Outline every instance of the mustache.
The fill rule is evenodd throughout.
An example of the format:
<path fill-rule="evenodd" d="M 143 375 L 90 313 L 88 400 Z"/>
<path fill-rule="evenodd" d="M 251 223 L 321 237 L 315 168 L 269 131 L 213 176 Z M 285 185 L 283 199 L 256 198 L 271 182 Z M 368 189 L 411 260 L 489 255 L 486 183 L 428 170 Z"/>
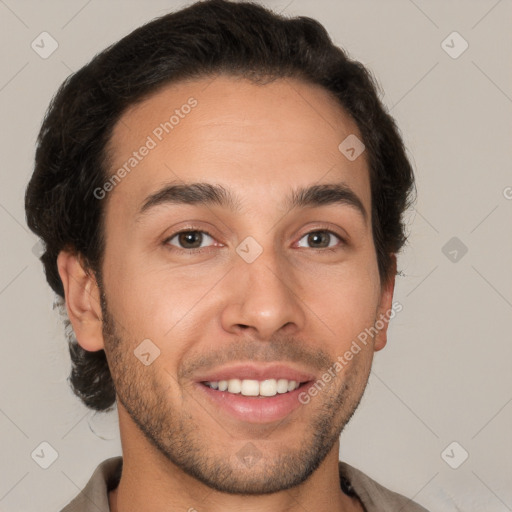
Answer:
<path fill-rule="evenodd" d="M 302 341 L 295 337 L 287 337 L 279 336 L 266 341 L 257 340 L 253 338 L 233 341 L 216 349 L 203 352 L 185 363 L 179 371 L 179 377 L 185 379 L 191 378 L 198 370 L 205 371 L 231 363 L 256 362 L 262 363 L 281 362 L 296 363 L 309 370 L 322 371 L 332 366 L 332 360 L 326 352 Z"/>

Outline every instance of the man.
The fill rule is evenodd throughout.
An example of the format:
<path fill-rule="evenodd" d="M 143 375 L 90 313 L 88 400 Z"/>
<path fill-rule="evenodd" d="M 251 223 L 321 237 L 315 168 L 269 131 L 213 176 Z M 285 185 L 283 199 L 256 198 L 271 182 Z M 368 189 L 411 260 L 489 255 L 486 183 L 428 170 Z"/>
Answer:
<path fill-rule="evenodd" d="M 81 494 L 64 511 L 158 512 L 163 511 L 420 511 L 424 508 L 388 490 L 338 458 L 340 433 L 357 408 L 367 383 L 374 352 L 385 347 L 387 324 L 399 305 L 392 303 L 397 254 L 405 241 L 402 214 L 409 204 L 414 178 L 394 122 L 380 104 L 369 72 L 334 46 L 321 24 L 309 18 L 286 19 L 252 3 L 206 0 L 150 22 L 101 53 L 64 83 L 50 107 L 39 135 L 35 171 L 26 193 L 27 224 L 45 241 L 43 260 L 49 285 L 63 298 L 73 333 L 69 341 L 73 368 L 70 380 L 75 393 L 93 410 L 108 410 L 117 402 L 123 456 L 102 462 Z"/>

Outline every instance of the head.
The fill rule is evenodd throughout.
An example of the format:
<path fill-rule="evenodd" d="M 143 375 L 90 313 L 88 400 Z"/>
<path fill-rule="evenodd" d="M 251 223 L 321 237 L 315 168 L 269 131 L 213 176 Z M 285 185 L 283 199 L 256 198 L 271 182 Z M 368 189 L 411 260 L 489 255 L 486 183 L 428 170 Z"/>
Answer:
<path fill-rule="evenodd" d="M 313 397 L 281 421 L 241 422 L 230 416 L 219 423 L 200 387 L 215 370 L 236 363 L 286 363 L 316 382 L 353 346 L 354 340 L 391 310 L 397 255 L 406 240 L 402 216 L 410 201 L 414 178 L 398 130 L 381 103 L 371 73 L 333 44 L 322 25 L 308 17 L 285 18 L 252 3 L 207 0 L 150 22 L 107 49 L 66 80 L 52 100 L 39 135 L 34 173 L 26 192 L 27 225 L 44 241 L 43 263 L 49 285 L 64 300 L 73 331 L 68 341 L 72 361 L 71 386 L 87 407 L 106 411 L 116 402 L 158 451 L 195 478 L 227 492 L 270 492 L 302 482 L 322 462 L 359 403 L 367 381 L 374 352 L 386 345 L 386 325 L 374 331 L 356 354 Z M 261 456 L 261 473 L 251 468 L 250 480 L 236 455 L 250 441 Z M 214 430 L 218 443 L 211 447 L 203 434 Z"/>

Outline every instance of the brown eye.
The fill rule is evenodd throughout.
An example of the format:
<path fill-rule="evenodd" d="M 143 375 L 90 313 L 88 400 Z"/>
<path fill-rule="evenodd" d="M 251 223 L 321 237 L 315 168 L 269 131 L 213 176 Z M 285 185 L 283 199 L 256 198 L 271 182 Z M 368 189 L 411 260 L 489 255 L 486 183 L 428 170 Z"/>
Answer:
<path fill-rule="evenodd" d="M 203 231 L 195 230 L 188 231 L 183 231 L 176 234 L 169 238 L 166 243 L 171 245 L 176 246 L 181 249 L 197 249 L 203 247 L 203 243 L 208 241 L 208 239 L 213 240 L 213 238 L 207 233 Z M 178 243 L 173 243 L 174 240 Z"/>
<path fill-rule="evenodd" d="M 341 238 L 337 235 L 331 231 L 325 230 L 317 230 L 306 234 L 300 239 L 302 240 L 306 238 L 307 247 L 312 248 L 317 248 L 321 249 L 334 247 L 334 246 L 338 245 L 337 242 L 343 242 Z M 304 247 L 303 244 L 302 246 L 299 241 L 299 247 Z"/>

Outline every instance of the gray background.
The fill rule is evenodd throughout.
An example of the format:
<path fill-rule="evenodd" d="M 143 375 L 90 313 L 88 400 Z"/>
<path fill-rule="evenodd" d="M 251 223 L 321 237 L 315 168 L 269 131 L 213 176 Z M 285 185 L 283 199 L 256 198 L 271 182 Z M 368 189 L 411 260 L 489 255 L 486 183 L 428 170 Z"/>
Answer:
<path fill-rule="evenodd" d="M 419 201 L 407 216 L 411 240 L 398 262 L 404 275 L 397 278 L 396 298 L 404 309 L 391 322 L 388 346 L 377 354 L 369 384 L 358 412 L 342 435 L 340 457 L 391 488 L 436 511 L 512 511 L 512 343 L 509 335 L 512 307 L 512 185 L 510 136 L 512 120 L 511 1 L 390 1 L 278 0 L 261 2 L 288 15 L 308 15 L 322 22 L 337 43 L 372 69 L 383 88 L 383 99 L 401 128 L 416 171 Z M 37 258 L 37 241 L 24 223 L 23 194 L 32 169 L 35 140 L 45 109 L 60 83 L 102 49 L 146 21 L 187 4 L 181 1 L 0 1 L 0 105 L 2 113 L 0 212 L 0 313 L 1 317 L 0 398 L 0 508 L 1 512 L 57 511 L 79 492 L 100 460 L 120 453 L 116 414 L 94 415 L 78 402 L 66 384 L 70 365 L 62 325 L 52 305 L 54 299 Z M 45 30 L 59 43 L 56 51 L 44 60 L 30 45 Z M 59 455 L 47 469 L 40 468 L 42 448 L 49 463 L 50 449 L 39 444 L 46 440 Z M 456 58 L 465 43 L 453 33 L 457 31 L 470 46 Z M 460 464 L 466 451 L 470 455 L 456 470 L 451 467 Z"/>

